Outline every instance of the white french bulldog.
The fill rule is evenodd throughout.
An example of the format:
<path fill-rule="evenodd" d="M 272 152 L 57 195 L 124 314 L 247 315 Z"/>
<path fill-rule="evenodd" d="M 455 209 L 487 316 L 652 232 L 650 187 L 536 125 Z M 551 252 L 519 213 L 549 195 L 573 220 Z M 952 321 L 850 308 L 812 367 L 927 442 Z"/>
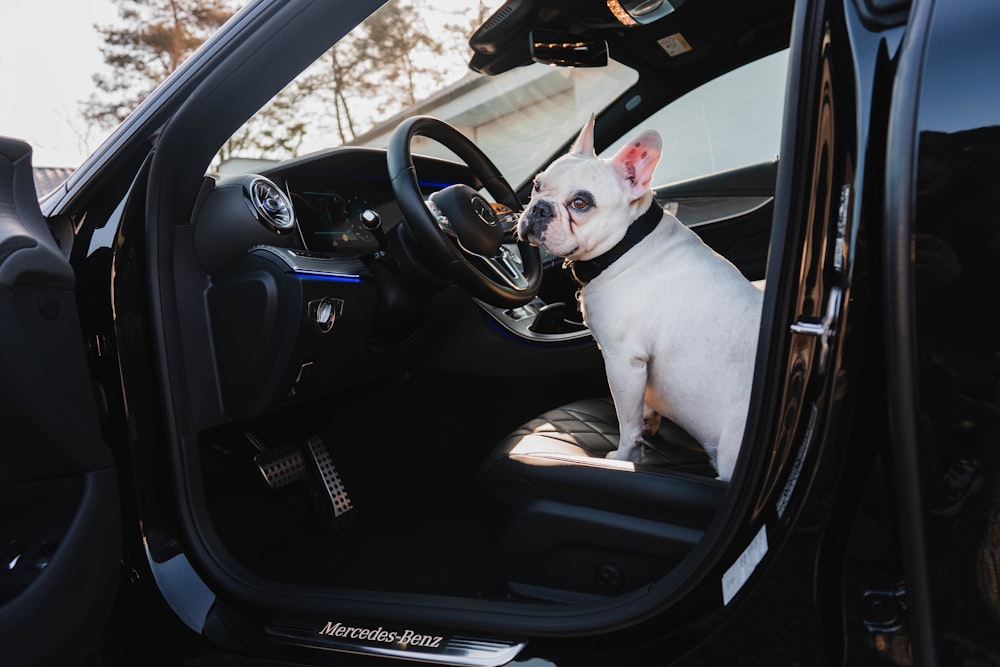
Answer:
<path fill-rule="evenodd" d="M 651 178 L 661 156 L 661 140 L 657 131 L 644 131 L 608 161 L 594 155 L 592 116 L 568 154 L 559 158 L 536 177 L 531 200 L 518 221 L 518 237 L 566 259 L 582 289 L 580 300 L 585 320 L 602 352 L 620 427 L 620 445 L 608 458 L 641 462 L 641 435 L 657 431 L 661 414 L 685 428 L 707 451 L 720 479 L 730 480 L 743 438 L 752 383 L 763 294 L 733 264 L 707 246 L 695 233 L 660 208 L 651 190 Z"/>

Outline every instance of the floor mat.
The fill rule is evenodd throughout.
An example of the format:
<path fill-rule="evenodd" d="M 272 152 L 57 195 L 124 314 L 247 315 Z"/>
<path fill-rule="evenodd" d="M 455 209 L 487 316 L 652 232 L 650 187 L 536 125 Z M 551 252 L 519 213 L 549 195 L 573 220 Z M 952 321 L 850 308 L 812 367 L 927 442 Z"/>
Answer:
<path fill-rule="evenodd" d="M 402 592 L 495 598 L 506 596 L 506 585 L 501 575 L 501 565 L 491 536 L 492 532 L 468 522 L 441 520 L 423 522 L 380 522 L 375 525 L 348 528 L 343 535 L 311 536 L 308 540 L 270 554 L 270 576 L 278 580 L 295 583 Z"/>
<path fill-rule="evenodd" d="M 333 397 L 304 410 L 255 421 L 251 426 L 256 439 L 270 448 L 321 436 L 353 505 L 348 528 L 326 533 L 303 479 L 275 491 L 267 489 L 252 461 L 256 451 L 242 432 L 247 425 L 222 426 L 206 436 L 203 451 L 206 493 L 214 527 L 232 554 L 254 572 L 280 582 L 415 593 L 496 598 L 508 595 L 496 542 L 503 530 L 504 512 L 479 484 L 479 465 L 485 455 L 513 424 L 564 398 L 551 392 L 580 393 L 583 382 L 526 383 L 512 379 L 484 379 L 452 374 L 408 373 Z"/>

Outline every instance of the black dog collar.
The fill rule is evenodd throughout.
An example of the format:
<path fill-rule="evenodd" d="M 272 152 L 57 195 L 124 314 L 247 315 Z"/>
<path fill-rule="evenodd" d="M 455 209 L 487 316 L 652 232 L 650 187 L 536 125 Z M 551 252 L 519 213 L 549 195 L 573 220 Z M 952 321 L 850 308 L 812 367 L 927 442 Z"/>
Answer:
<path fill-rule="evenodd" d="M 663 210 L 655 199 L 648 210 L 634 221 L 630 225 L 623 239 L 606 253 L 589 260 L 564 260 L 563 268 L 569 269 L 575 281 L 582 287 L 595 278 L 604 270 L 655 229 L 663 216 Z"/>

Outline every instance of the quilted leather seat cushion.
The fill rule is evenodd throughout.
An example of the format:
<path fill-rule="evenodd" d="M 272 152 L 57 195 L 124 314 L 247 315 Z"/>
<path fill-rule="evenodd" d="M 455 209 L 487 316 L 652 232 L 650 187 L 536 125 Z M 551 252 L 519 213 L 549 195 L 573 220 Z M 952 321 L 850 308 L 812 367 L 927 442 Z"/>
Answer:
<path fill-rule="evenodd" d="M 610 397 L 578 401 L 547 412 L 519 427 L 502 440 L 481 466 L 481 482 L 507 505 L 516 509 L 537 498 L 662 519 L 664 512 L 688 514 L 696 524 L 714 511 L 727 485 L 718 480 L 707 455 L 698 443 L 678 425 L 663 418 L 659 432 L 645 440 L 643 463 L 637 464 L 606 459 L 606 454 L 618 446 L 618 431 L 613 402 Z"/>

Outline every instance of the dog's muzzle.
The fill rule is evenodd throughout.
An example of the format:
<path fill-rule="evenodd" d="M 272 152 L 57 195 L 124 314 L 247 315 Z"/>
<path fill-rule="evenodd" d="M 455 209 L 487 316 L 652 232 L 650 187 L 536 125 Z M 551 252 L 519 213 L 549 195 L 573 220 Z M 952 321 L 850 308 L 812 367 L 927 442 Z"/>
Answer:
<path fill-rule="evenodd" d="M 555 216 L 556 211 L 554 205 L 547 201 L 543 200 L 537 200 L 523 215 L 519 224 L 519 236 L 523 239 L 541 241 L 544 234 L 549 224 Z"/>

